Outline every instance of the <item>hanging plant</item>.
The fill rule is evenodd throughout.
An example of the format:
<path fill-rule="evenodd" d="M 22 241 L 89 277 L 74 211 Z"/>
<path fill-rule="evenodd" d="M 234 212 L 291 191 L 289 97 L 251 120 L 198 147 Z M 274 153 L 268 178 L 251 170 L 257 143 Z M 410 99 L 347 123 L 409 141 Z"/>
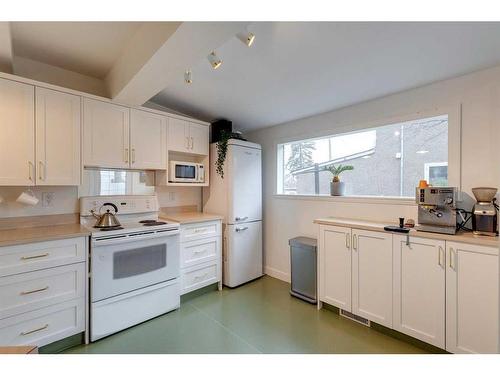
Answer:
<path fill-rule="evenodd" d="M 224 165 L 226 158 L 227 153 L 228 141 L 231 137 L 231 133 L 226 131 L 222 131 L 221 134 L 221 138 L 217 143 L 216 147 L 217 151 L 216 170 L 216 172 L 222 177 L 220 178 L 224 178 Z"/>

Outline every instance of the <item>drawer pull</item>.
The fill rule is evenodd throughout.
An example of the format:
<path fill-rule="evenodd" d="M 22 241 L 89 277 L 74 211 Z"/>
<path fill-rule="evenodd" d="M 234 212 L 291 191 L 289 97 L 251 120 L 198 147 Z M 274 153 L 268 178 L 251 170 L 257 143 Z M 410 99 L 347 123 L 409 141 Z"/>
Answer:
<path fill-rule="evenodd" d="M 205 279 L 208 275 L 208 273 L 206 273 L 200 276 L 195 276 L 194 279 L 195 280 Z"/>
<path fill-rule="evenodd" d="M 40 331 L 48 328 L 49 326 L 49 324 L 45 324 L 44 326 L 28 331 L 21 332 L 20 335 L 24 336 Z"/>
<path fill-rule="evenodd" d="M 29 291 L 24 291 L 19 294 L 21 295 L 28 295 L 34 293 L 41 292 L 46 290 L 49 289 L 49 286 L 45 286 L 47 287 L 42 288 Z"/>
<path fill-rule="evenodd" d="M 19 259 L 23 260 L 27 260 L 39 258 L 46 257 L 50 254 L 49 253 L 45 253 L 43 254 L 31 256 L 24 256 Z"/>
<path fill-rule="evenodd" d="M 203 253 L 207 251 L 207 249 L 203 249 L 199 250 L 194 250 L 193 252 L 194 254 L 198 254 Z"/>
<path fill-rule="evenodd" d="M 203 228 L 199 229 L 195 229 L 194 232 L 197 233 L 202 233 L 207 231 L 207 230 L 206 228 Z"/>
<path fill-rule="evenodd" d="M 234 230 L 237 232 L 240 232 L 244 231 L 248 229 L 248 227 L 238 227 Z"/>

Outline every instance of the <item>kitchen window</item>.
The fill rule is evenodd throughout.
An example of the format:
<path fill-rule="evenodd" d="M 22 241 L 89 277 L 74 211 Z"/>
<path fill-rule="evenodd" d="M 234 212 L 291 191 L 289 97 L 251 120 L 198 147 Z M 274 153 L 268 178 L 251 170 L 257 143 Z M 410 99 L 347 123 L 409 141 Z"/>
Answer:
<path fill-rule="evenodd" d="M 278 170 L 277 193 L 287 195 L 329 195 L 332 174 L 324 168 L 333 165 L 352 165 L 354 170 L 342 173 L 339 178 L 346 183 L 346 196 L 398 197 L 414 197 L 415 188 L 421 179 L 426 179 L 434 186 L 448 186 L 448 115 L 441 115 L 386 125 L 359 131 L 291 142 L 278 145 Z"/>

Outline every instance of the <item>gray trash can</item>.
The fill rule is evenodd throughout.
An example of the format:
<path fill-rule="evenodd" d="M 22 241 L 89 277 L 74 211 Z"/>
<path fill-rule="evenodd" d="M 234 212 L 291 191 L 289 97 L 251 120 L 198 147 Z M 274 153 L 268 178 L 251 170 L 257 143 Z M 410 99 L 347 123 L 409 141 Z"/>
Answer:
<path fill-rule="evenodd" d="M 312 238 L 304 237 L 297 237 L 289 240 L 290 249 L 291 271 L 291 295 L 302 299 L 308 302 L 315 304 L 317 303 L 317 240 Z"/>

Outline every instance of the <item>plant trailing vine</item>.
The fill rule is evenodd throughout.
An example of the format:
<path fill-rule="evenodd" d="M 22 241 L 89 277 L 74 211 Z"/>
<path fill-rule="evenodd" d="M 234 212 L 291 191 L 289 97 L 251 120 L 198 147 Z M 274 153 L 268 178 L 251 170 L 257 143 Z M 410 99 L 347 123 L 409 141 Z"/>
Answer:
<path fill-rule="evenodd" d="M 216 147 L 217 151 L 216 170 L 216 172 L 222 177 L 220 178 L 224 178 L 224 165 L 226 158 L 227 153 L 228 141 L 231 137 L 231 133 L 223 130 L 221 133 L 221 138 L 217 143 Z"/>

